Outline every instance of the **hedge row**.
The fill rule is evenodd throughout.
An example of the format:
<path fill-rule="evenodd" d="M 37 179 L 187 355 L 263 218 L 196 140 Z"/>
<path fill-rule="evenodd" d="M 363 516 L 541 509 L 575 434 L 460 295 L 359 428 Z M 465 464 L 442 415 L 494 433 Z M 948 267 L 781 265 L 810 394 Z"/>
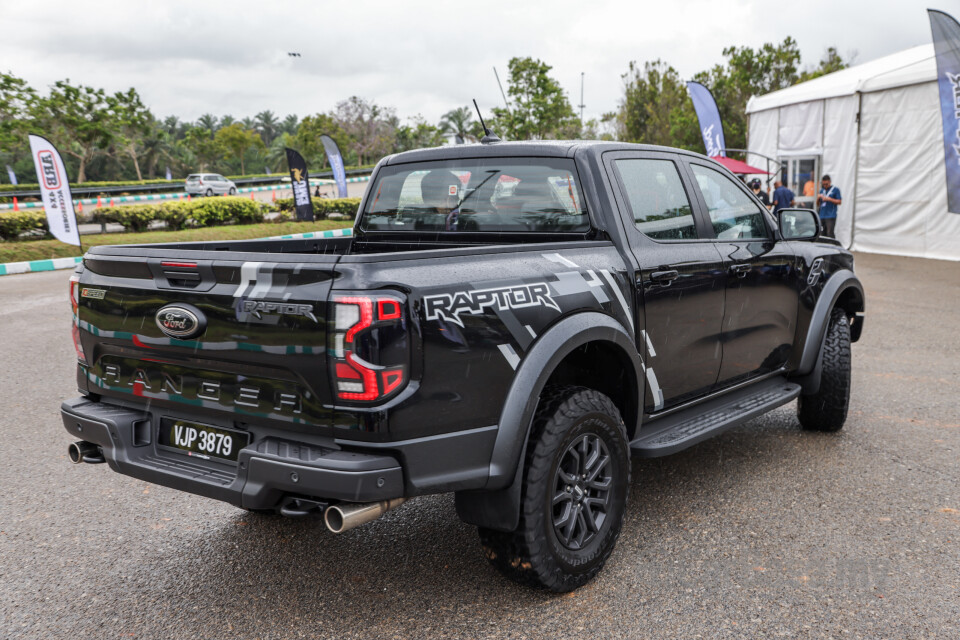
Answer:
<path fill-rule="evenodd" d="M 344 214 L 351 218 L 355 217 L 361 202 L 361 198 L 346 198 L 338 199 L 312 198 L 312 203 L 315 219 L 321 219 L 325 218 L 332 213 L 339 213 Z M 293 198 L 276 199 L 276 204 L 281 213 L 290 212 L 294 211 Z"/>
<path fill-rule="evenodd" d="M 172 201 L 159 204 L 148 204 L 100 208 L 93 211 L 92 220 L 98 223 L 117 223 L 132 231 L 145 231 L 153 220 L 164 221 L 168 229 L 177 230 L 187 227 L 198 227 L 215 226 L 231 223 L 244 224 L 262 222 L 266 211 L 270 209 L 270 205 L 253 201 L 242 197 L 221 197 L 199 199 L 195 201 Z"/>
<path fill-rule="evenodd" d="M 22 233 L 37 230 L 49 231 L 46 216 L 43 211 L 12 211 L 8 212 L 0 212 L 0 238 L 7 240 L 14 240 Z"/>

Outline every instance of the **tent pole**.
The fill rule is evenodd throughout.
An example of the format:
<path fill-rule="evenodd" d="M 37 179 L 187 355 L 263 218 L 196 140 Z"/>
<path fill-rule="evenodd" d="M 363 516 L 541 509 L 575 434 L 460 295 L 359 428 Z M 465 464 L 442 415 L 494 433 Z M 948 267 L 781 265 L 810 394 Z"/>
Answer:
<path fill-rule="evenodd" d="M 854 199 L 851 214 L 851 233 L 849 250 L 853 249 L 855 237 L 856 213 L 858 198 L 859 174 L 861 139 L 861 133 L 862 93 L 857 90 L 858 108 L 856 118 L 857 135 L 856 138 L 856 147 L 854 171 Z"/>

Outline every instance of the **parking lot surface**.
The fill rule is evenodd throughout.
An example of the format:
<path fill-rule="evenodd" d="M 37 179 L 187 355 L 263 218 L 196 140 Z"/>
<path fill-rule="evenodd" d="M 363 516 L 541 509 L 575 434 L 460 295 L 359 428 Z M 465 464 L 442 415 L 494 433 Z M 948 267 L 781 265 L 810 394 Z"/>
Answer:
<path fill-rule="evenodd" d="M 65 452 L 70 439 L 59 422 L 59 402 L 76 396 L 66 271 L 0 277 L 0 638 L 659 638 L 959 638 L 960 622 L 960 263 L 858 254 L 856 268 L 867 293 L 867 317 L 862 340 L 853 346 L 854 383 L 847 427 L 838 434 L 801 433 L 792 404 L 677 455 L 632 463 L 634 480 L 621 539 L 605 570 L 583 590 L 561 596 L 528 590 L 502 579 L 482 557 L 475 529 L 457 520 L 451 496 L 418 498 L 371 524 L 335 537 L 318 522 L 259 515 L 115 474 L 104 465 L 70 465 Z"/>

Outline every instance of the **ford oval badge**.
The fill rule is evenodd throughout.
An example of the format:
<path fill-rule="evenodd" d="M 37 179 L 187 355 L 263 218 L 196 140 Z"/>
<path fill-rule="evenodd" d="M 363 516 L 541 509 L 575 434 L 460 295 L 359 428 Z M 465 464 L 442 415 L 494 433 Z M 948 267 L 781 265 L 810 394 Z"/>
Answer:
<path fill-rule="evenodd" d="M 184 339 L 192 338 L 202 333 L 206 327 L 206 319 L 202 312 L 193 306 L 184 304 L 172 304 L 162 307 L 157 313 L 155 319 L 157 325 L 164 334 L 173 338 Z"/>

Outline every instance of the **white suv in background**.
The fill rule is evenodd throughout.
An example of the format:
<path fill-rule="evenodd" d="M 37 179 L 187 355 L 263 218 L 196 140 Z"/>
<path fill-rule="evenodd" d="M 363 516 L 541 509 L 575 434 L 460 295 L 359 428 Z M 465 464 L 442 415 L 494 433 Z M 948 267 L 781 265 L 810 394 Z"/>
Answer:
<path fill-rule="evenodd" d="M 185 182 L 185 189 L 188 194 L 193 195 L 203 195 L 208 196 L 229 194 L 234 196 L 237 192 L 236 184 L 231 181 L 218 174 L 202 173 L 204 174 L 192 174 L 188 176 Z"/>

